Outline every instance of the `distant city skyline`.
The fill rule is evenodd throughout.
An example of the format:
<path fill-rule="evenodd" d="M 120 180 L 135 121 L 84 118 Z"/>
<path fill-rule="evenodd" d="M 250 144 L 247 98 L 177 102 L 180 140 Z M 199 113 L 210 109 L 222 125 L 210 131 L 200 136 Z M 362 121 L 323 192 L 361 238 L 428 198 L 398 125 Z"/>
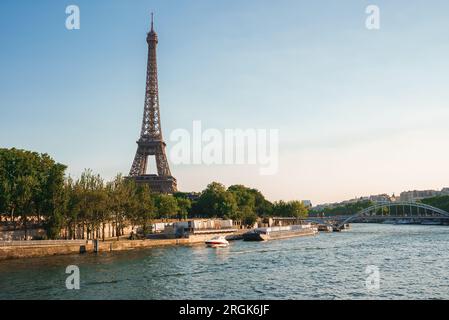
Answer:
<path fill-rule="evenodd" d="M 403 191 L 397 194 L 396 193 L 390 194 L 383 193 L 381 194 L 376 194 L 357 196 L 353 198 L 331 203 L 320 203 L 315 205 L 313 203 L 311 207 L 322 207 L 340 205 L 338 204 L 353 203 L 362 201 L 383 202 L 397 201 L 410 202 L 415 202 L 419 200 L 441 196 L 449 196 L 449 187 L 445 187 L 438 190 L 411 190 Z"/>
<path fill-rule="evenodd" d="M 311 200 L 314 205 L 341 201 L 359 196 L 400 193 L 409 190 L 441 189 L 448 186 L 449 170 L 449 128 L 446 123 L 449 118 L 449 40 L 448 2 L 442 1 L 425 2 L 389 1 L 324 1 L 316 2 L 287 0 L 273 2 L 257 0 L 216 2 L 203 0 L 170 2 L 137 0 L 130 2 L 111 0 L 59 2 L 44 0 L 38 2 L 5 0 L 0 3 L 0 98 L 0 146 L 21 148 L 49 154 L 59 162 L 68 165 L 67 173 L 77 178 L 86 167 L 110 180 L 118 173 L 128 174 L 139 135 L 144 96 L 147 47 L 145 38 L 150 26 L 150 12 L 155 11 L 155 28 L 159 35 L 158 60 L 162 126 L 168 149 L 174 144 L 168 137 L 177 129 L 191 130 L 194 121 L 201 121 L 205 129 L 279 129 L 279 171 L 273 175 L 261 175 L 256 165 L 169 165 L 181 191 L 200 191 L 213 180 L 227 185 L 242 184 L 258 189 L 270 200 Z M 79 6 L 81 13 L 81 29 L 69 31 L 65 28 L 66 8 L 70 3 Z M 366 6 L 374 4 L 380 8 L 381 30 L 366 30 Z"/>

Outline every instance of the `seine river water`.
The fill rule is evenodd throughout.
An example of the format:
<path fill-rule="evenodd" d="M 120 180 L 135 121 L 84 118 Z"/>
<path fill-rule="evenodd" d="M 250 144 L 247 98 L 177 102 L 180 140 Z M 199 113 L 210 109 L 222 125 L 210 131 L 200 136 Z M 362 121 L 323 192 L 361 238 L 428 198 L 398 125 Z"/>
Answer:
<path fill-rule="evenodd" d="M 437 226 L 426 226 L 363 224 L 353 224 L 350 232 L 334 233 L 322 233 L 314 237 L 296 238 L 261 243 L 236 241 L 227 248 L 213 249 L 202 246 L 155 248 L 95 255 L 79 255 L 25 259 L 0 262 L 0 299 L 449 299 L 449 227 Z M 68 265 L 77 265 L 80 270 L 80 290 L 67 290 L 65 283 L 66 277 L 65 270 Z M 379 281 L 375 281 L 376 274 L 378 270 Z"/>

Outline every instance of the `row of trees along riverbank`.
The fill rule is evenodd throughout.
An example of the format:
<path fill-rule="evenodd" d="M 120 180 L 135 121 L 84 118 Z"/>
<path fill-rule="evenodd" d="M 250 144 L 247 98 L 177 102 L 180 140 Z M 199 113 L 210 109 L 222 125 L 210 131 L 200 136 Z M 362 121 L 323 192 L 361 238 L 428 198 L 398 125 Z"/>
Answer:
<path fill-rule="evenodd" d="M 281 201 L 272 203 L 266 199 L 260 191 L 240 185 L 234 185 L 227 188 L 218 182 L 212 182 L 200 193 L 195 196 L 189 193 L 177 193 L 173 195 L 153 194 L 145 184 L 137 184 L 119 174 L 111 181 L 106 181 L 99 175 L 86 169 L 78 180 L 65 175 L 66 166 L 55 162 L 49 155 L 17 149 L 0 149 L 0 219 L 3 224 L 10 224 L 25 231 L 32 226 L 41 225 L 46 231 L 48 239 L 58 239 L 63 229 L 67 238 L 72 239 L 76 238 L 76 229 L 81 227 L 89 239 L 97 238 L 100 230 L 105 228 L 106 224 L 111 223 L 116 227 L 116 236 L 120 236 L 126 226 L 141 226 L 145 233 L 149 231 L 152 220 L 164 218 L 178 219 L 197 218 L 225 218 L 239 221 L 244 225 L 252 225 L 258 217 L 280 216 L 289 217 L 307 217 L 308 211 L 301 201 Z"/>
<path fill-rule="evenodd" d="M 366 208 L 373 206 L 375 203 L 371 201 L 367 200 L 364 200 L 356 202 L 337 205 L 333 207 L 328 207 L 317 210 L 313 209 L 309 212 L 311 216 L 327 216 L 325 217 L 344 215 L 352 215 L 356 214 Z"/>

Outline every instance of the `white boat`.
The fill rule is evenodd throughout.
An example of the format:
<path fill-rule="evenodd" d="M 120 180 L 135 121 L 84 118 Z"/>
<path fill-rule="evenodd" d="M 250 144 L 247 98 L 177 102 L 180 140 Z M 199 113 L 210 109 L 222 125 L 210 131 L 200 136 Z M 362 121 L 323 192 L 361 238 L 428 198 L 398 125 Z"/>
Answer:
<path fill-rule="evenodd" d="M 225 247 L 229 246 L 229 242 L 226 240 L 224 236 L 217 236 L 213 238 L 204 242 L 209 247 L 215 248 L 220 247 Z"/>

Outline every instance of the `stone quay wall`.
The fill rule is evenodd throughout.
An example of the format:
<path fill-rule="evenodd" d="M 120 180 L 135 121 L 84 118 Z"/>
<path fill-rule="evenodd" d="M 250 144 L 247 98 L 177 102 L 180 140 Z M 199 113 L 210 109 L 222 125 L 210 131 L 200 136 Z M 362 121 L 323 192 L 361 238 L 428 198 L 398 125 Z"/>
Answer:
<path fill-rule="evenodd" d="M 205 241 L 217 235 L 224 235 L 221 233 L 211 234 L 192 235 L 187 238 L 169 239 L 126 240 L 115 241 L 97 241 L 98 247 L 92 240 L 79 243 L 73 243 L 73 241 L 58 241 L 54 243 L 43 241 L 33 241 L 28 244 L 24 241 L 14 245 L 0 244 L 0 260 L 24 258 L 76 254 L 88 254 L 98 252 L 108 252 L 167 246 L 203 244 Z M 226 234 L 226 236 L 234 236 L 242 233 L 242 231 Z"/>

